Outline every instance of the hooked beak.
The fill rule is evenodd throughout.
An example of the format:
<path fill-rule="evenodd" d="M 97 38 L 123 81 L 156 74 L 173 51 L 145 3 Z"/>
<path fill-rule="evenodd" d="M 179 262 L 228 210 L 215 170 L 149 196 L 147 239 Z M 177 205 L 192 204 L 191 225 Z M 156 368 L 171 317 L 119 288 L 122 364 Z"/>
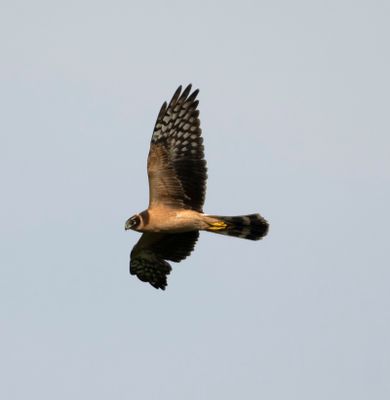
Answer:
<path fill-rule="evenodd" d="M 132 220 L 131 218 L 127 220 L 125 224 L 125 230 L 127 230 L 131 229 L 134 224 L 134 220 Z"/>

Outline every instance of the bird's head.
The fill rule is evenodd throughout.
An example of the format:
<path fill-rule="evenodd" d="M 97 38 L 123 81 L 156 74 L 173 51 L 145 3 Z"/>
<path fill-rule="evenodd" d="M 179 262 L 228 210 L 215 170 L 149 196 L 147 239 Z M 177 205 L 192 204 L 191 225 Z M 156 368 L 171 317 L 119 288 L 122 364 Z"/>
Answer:
<path fill-rule="evenodd" d="M 137 214 L 127 220 L 125 224 L 125 230 L 130 230 L 128 229 L 136 230 L 139 226 L 141 222 L 141 219 L 139 215 Z"/>

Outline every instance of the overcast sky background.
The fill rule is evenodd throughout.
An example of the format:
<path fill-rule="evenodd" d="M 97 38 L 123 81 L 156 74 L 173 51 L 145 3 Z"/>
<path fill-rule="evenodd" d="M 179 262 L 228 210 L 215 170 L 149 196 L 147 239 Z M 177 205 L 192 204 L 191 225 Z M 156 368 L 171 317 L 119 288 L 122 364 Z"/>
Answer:
<path fill-rule="evenodd" d="M 389 272 L 390 180 L 389 134 L 390 6 L 388 1 L 153 1 L 2 1 L 0 16 L 0 138 L 0 222 L 0 398 L 5 399 L 292 399 L 390 399 L 390 313 Z M 178 85 L 191 83 L 200 90 L 200 113 L 209 171 L 205 212 L 231 215 L 260 212 L 271 224 L 269 236 L 259 243 L 202 233 L 193 256 L 173 267 L 167 291 L 158 291 L 128 274 L 128 254 L 140 235 L 123 231 L 126 218 L 148 206 L 146 159 L 153 126 L 162 102 L 169 99 Z"/>

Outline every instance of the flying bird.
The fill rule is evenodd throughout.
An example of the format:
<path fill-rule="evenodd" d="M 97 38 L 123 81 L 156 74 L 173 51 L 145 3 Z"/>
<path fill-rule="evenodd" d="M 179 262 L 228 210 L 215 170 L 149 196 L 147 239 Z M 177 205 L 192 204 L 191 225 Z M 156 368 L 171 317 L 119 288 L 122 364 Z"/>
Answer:
<path fill-rule="evenodd" d="M 197 97 L 199 90 L 191 92 L 192 86 L 188 85 L 183 92 L 181 86 L 177 89 L 169 103 L 164 102 L 158 115 L 151 140 L 147 164 L 147 169 L 149 184 L 149 204 L 147 209 L 129 218 L 124 225 L 126 230 L 130 229 L 143 233 L 130 255 L 130 274 L 135 275 L 142 281 L 148 282 L 157 289 L 165 290 L 167 283 L 167 276 L 171 271 L 171 265 L 166 261 L 180 262 L 191 254 L 198 239 L 200 230 L 252 240 L 259 240 L 267 234 L 269 225 L 265 219 L 258 214 L 239 216 L 228 216 L 208 215 L 203 213 L 203 206 L 205 198 L 207 174 L 206 162 L 204 158 L 204 148 L 200 125 Z"/>

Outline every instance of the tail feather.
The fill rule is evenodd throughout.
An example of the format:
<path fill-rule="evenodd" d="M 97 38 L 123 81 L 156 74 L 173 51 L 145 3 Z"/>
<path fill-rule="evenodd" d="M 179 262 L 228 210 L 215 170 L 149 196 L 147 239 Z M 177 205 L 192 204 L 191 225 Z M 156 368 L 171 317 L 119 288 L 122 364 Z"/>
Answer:
<path fill-rule="evenodd" d="M 211 223 L 210 228 L 206 230 L 216 233 L 252 240 L 260 240 L 267 234 L 269 226 L 268 222 L 258 214 L 249 214 L 251 215 L 239 216 L 210 216 L 218 221 Z"/>

